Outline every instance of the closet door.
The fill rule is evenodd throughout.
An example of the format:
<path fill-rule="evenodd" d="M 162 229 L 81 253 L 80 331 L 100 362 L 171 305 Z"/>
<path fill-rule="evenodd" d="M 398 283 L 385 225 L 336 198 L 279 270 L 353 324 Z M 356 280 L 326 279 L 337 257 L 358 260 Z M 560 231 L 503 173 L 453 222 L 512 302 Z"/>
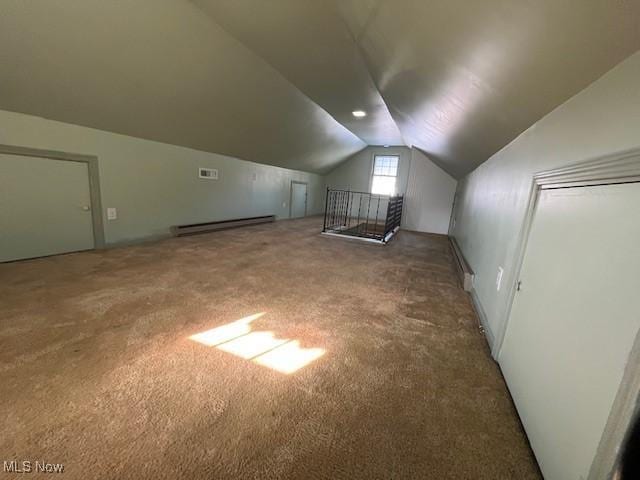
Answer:
<path fill-rule="evenodd" d="M 82 162 L 0 154 L 0 262 L 9 261 L 90 249 L 94 248 L 88 169 L 87 164 Z"/>
<path fill-rule="evenodd" d="M 499 361 L 526 431 L 545 478 L 549 480 L 580 480 L 587 476 L 620 383 L 629 354 L 640 325 L 640 183 L 543 190 L 538 199 L 520 278 L 520 289 L 516 295 Z"/>

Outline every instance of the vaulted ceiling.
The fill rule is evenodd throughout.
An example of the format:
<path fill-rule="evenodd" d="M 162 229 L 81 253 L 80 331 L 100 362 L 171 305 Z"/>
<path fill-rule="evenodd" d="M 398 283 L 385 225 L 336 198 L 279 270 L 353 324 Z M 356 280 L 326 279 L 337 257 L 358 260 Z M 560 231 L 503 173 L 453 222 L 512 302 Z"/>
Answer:
<path fill-rule="evenodd" d="M 0 108 L 289 168 L 324 173 L 367 145 L 405 145 L 420 148 L 452 175 L 462 177 L 532 124 L 640 48 L 640 2 L 625 0 L 324 0 L 30 0 L 2 0 L 0 8 Z M 352 110 L 365 110 L 368 116 L 354 119 Z"/>

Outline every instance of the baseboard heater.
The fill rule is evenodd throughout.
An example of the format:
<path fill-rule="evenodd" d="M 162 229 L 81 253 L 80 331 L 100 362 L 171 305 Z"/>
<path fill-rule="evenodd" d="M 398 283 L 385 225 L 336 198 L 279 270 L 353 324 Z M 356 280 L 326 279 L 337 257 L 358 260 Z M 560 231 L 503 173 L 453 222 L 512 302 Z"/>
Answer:
<path fill-rule="evenodd" d="M 464 290 L 470 292 L 473 287 L 473 280 L 474 274 L 464 257 L 455 239 L 450 236 L 449 238 L 452 250 L 454 255 L 454 259 L 459 277 Z"/>
<path fill-rule="evenodd" d="M 275 215 L 268 215 L 266 216 L 254 217 L 201 223 L 185 225 L 173 226 L 170 229 L 173 236 L 181 236 L 190 235 L 221 230 L 259 224 L 273 222 L 275 221 Z"/>

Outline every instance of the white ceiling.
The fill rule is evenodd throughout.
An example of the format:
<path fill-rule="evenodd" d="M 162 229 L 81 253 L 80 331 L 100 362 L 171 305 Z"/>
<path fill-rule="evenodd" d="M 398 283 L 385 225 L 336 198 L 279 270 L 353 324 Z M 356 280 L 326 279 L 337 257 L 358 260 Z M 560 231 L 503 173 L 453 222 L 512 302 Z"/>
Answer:
<path fill-rule="evenodd" d="M 466 174 L 532 124 L 640 48 L 640 2 L 623 0 L 334 0 L 111 0 L 3 0 L 0 4 L 0 108 L 291 168 L 324 173 L 367 145 L 406 145 L 419 147 L 456 178 Z M 367 111 L 367 117 L 358 120 L 350 114 L 358 108 Z"/>

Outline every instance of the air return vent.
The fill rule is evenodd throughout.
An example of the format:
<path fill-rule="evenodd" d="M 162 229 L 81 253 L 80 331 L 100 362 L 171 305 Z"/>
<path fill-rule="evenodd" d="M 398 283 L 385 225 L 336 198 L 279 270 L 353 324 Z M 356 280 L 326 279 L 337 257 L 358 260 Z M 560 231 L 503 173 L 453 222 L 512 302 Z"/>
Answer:
<path fill-rule="evenodd" d="M 218 170 L 216 169 L 206 168 L 200 167 L 199 170 L 199 178 L 214 180 L 218 180 Z"/>

